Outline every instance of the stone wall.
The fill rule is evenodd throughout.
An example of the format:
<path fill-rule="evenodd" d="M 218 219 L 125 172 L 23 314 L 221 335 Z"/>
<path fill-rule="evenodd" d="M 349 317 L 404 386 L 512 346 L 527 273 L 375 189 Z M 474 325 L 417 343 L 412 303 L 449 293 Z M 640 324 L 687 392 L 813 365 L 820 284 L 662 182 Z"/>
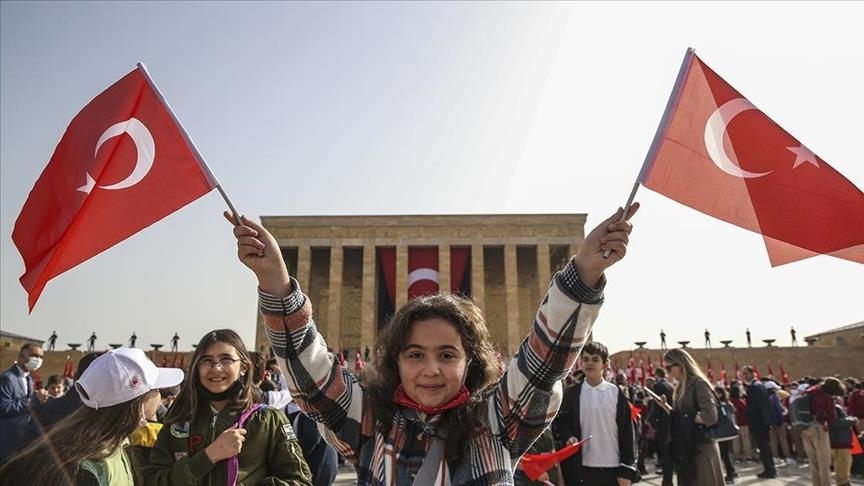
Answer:
<path fill-rule="evenodd" d="M 864 345 L 830 346 L 781 347 L 777 346 L 766 347 L 740 348 L 735 347 L 710 349 L 694 348 L 686 348 L 707 375 L 707 364 L 710 359 L 715 381 L 720 379 L 721 364 L 725 365 L 729 378 L 733 379 L 736 360 L 741 367 L 748 364 L 754 365 L 763 376 L 768 376 L 768 365 L 772 368 L 775 377 L 779 380 L 781 363 L 791 381 L 807 375 L 816 376 L 826 376 L 837 375 L 864 378 Z M 649 352 L 655 367 L 662 351 L 656 349 L 632 350 L 637 366 L 642 353 L 647 367 L 647 357 Z M 614 353 L 610 358 L 613 363 L 617 360 L 621 368 L 625 368 L 631 356 L 631 350 Z"/>
<path fill-rule="evenodd" d="M 77 367 L 77 363 L 86 352 L 66 350 L 68 351 L 45 351 L 45 358 L 42 366 L 37 372 L 40 377 L 45 380 L 52 375 L 60 375 L 62 376 L 67 358 L 71 358 L 74 367 Z M 17 359 L 18 349 L 0 348 L 0 361 L 4 370 L 10 367 Z M 165 358 L 169 367 L 174 359 L 174 353 L 166 352 L 159 352 L 147 351 L 147 356 L 160 366 Z M 192 355 L 192 351 L 177 353 L 177 361 L 179 367 L 180 356 L 184 355 L 185 364 L 188 366 Z"/>

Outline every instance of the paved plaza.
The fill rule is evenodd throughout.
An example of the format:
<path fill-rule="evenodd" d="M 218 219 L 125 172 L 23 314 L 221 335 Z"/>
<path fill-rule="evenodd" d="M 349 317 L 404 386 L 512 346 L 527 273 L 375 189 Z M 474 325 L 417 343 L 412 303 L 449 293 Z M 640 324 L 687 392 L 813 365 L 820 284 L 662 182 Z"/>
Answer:
<path fill-rule="evenodd" d="M 761 471 L 761 465 L 754 463 L 736 463 L 736 471 L 739 475 L 734 484 L 739 485 L 782 486 L 808 486 L 812 484 L 810 477 L 810 471 L 807 465 L 791 466 L 777 466 L 778 479 L 765 480 L 757 478 L 756 474 Z M 339 473 L 334 484 L 338 486 L 356 485 L 356 476 L 351 466 L 346 464 L 340 467 Z M 655 474 L 647 474 L 638 484 L 642 485 L 661 486 L 661 477 Z M 864 480 L 860 477 L 852 477 L 851 485 L 864 486 Z M 649 466 L 649 471 L 653 471 L 653 466 Z"/>

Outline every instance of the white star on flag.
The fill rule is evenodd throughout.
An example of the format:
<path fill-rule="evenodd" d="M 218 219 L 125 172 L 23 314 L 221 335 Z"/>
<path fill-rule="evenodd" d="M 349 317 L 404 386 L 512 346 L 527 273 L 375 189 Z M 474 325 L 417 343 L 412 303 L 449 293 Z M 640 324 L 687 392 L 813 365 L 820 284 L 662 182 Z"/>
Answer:
<path fill-rule="evenodd" d="M 787 147 L 787 149 L 796 154 L 796 158 L 793 165 L 793 169 L 804 163 L 808 162 L 818 168 L 819 166 L 816 156 L 811 150 L 804 146 L 799 144 L 799 147 Z"/>

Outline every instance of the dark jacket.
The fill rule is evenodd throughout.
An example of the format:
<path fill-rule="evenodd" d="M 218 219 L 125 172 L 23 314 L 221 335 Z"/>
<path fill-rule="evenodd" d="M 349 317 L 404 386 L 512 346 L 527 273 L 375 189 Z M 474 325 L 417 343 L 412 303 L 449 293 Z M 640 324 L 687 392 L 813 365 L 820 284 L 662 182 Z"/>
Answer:
<path fill-rule="evenodd" d="M 646 419 L 649 424 L 654 428 L 657 433 L 664 437 L 668 437 L 670 425 L 670 414 L 661 408 L 653 399 L 650 404 Z M 666 404 L 673 405 L 673 400 L 674 390 L 671 384 L 663 378 L 652 387 L 652 391 L 659 396 L 666 396 Z"/>
<path fill-rule="evenodd" d="M 33 387 L 32 375 L 28 374 L 26 378 L 27 386 L 25 387 L 21 380 L 24 373 L 16 363 L 10 368 L 0 374 L 0 460 L 9 458 L 24 445 L 24 439 L 29 425 L 31 405 L 35 405 L 39 402 L 32 393 Z"/>
<path fill-rule="evenodd" d="M 836 417 L 829 428 L 829 438 L 832 449 L 852 449 L 852 436 L 857 420 L 855 416 L 848 416 L 843 407 L 839 405 L 835 405 L 835 409 Z"/>
<path fill-rule="evenodd" d="M 167 424 L 160 431 L 155 445 L 150 452 L 149 465 L 144 468 L 145 485 L 154 486 L 189 485 L 201 484 L 214 485 L 223 485 L 227 483 L 228 469 L 228 459 L 213 465 L 204 450 L 222 433 L 237 422 L 240 413 L 227 407 L 209 419 L 206 414 L 195 423 Z M 281 411 L 266 407 L 253 414 L 245 425 L 247 432 L 241 453 L 237 456 L 239 461 L 238 484 L 312 486 L 310 470 L 303 457 L 292 428 Z"/>
<path fill-rule="evenodd" d="M 616 421 L 618 433 L 619 466 L 616 476 L 633 481 L 636 477 L 636 458 L 634 428 L 629 403 L 622 391 L 618 387 L 618 396 L 616 412 Z M 566 389 L 563 394 L 561 407 L 553 425 L 557 441 L 562 445 L 571 437 L 582 439 L 582 430 L 580 418 L 580 399 L 583 380 Z M 569 470 L 579 476 L 582 465 L 582 451 L 562 462 L 562 469 Z M 565 473 L 565 478 L 570 475 Z"/>
<path fill-rule="evenodd" d="M 760 380 L 754 380 L 754 382 L 748 385 L 746 389 L 747 396 L 746 403 L 747 407 L 746 414 L 748 423 L 751 428 L 769 428 L 773 420 L 773 412 L 769 401 L 768 392 Z"/>
<path fill-rule="evenodd" d="M 25 443 L 30 443 L 44 433 L 50 430 L 59 421 L 71 415 L 80 408 L 83 404 L 76 388 L 72 387 L 65 395 L 56 399 L 49 400 L 37 408 L 32 413 L 28 431 L 25 438 Z"/>

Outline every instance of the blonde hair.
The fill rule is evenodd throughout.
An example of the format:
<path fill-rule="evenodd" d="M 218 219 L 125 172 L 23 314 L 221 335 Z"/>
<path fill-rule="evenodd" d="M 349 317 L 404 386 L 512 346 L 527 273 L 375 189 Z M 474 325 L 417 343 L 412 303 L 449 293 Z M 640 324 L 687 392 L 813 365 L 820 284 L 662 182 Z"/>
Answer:
<path fill-rule="evenodd" d="M 688 382 L 692 379 L 697 379 L 702 381 L 708 385 L 709 389 L 713 389 L 713 385 L 709 381 L 699 366 L 689 353 L 682 349 L 678 348 L 667 351 L 663 358 L 665 361 L 680 366 L 682 373 L 682 378 L 674 390 L 673 399 L 676 401 L 685 395 Z"/>

